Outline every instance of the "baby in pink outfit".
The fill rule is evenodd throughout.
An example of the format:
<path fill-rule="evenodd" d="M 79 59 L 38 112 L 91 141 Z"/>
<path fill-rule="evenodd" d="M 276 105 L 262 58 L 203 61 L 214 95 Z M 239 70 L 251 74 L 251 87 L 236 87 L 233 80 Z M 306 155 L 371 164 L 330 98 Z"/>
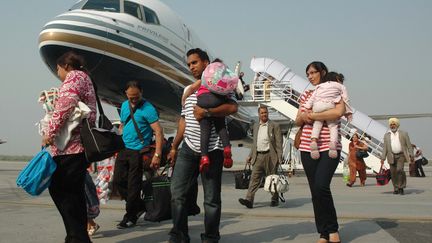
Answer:
<path fill-rule="evenodd" d="M 338 103 L 342 100 L 345 104 L 346 110 L 345 116 L 350 122 L 352 119 L 352 109 L 349 104 L 348 94 L 346 88 L 343 84 L 344 75 L 333 72 L 330 72 L 324 76 L 322 83 L 316 86 L 316 88 L 311 97 L 304 105 L 305 108 L 314 110 L 312 112 L 322 112 L 334 108 L 336 103 Z M 331 121 L 327 120 L 326 122 L 330 132 L 329 155 L 330 158 L 337 158 L 338 129 L 338 120 Z M 323 121 L 314 121 L 311 137 L 311 159 L 318 159 L 320 156 L 317 143 L 318 138 L 323 125 Z"/>

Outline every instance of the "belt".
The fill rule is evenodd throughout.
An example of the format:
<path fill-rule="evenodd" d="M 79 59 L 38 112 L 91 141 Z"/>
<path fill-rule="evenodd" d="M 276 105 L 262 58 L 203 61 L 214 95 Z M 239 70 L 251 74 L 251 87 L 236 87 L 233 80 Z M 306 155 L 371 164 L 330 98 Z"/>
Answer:
<path fill-rule="evenodd" d="M 257 153 L 261 154 L 265 154 L 269 152 L 269 150 L 267 151 L 257 151 Z"/>

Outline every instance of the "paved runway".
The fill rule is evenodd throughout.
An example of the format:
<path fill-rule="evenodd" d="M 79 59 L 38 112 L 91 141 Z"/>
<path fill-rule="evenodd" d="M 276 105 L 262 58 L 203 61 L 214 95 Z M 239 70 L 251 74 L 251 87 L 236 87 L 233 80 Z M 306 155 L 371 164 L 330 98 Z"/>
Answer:
<path fill-rule="evenodd" d="M 332 189 L 338 215 L 342 242 L 432 242 L 432 167 L 426 167 L 427 178 L 415 178 L 409 177 L 405 196 L 393 195 L 391 186 L 375 187 L 375 179 L 371 177 L 367 179 L 365 187 L 355 186 L 351 188 L 346 187 L 341 177 L 334 177 L 332 185 Z M 286 203 L 282 203 L 276 208 L 269 207 L 270 195 L 262 190 L 257 193 L 253 209 L 248 209 L 238 203 L 238 198 L 245 196 L 247 190 L 235 190 L 233 172 L 225 171 L 223 177 L 222 199 L 221 242 L 316 242 L 318 235 L 315 228 L 309 190 L 305 176 L 294 176 L 290 178 L 290 191 L 285 195 Z M 0 161 L 0 243 L 45 242 L 63 242 L 65 234 L 62 220 L 46 191 L 40 197 L 32 197 L 16 186 L 15 181 L 17 175 L 25 163 Z M 171 222 L 152 223 L 139 219 L 137 227 L 118 231 L 115 226 L 123 216 L 124 203 L 113 200 L 102 206 L 101 214 L 96 220 L 102 227 L 93 238 L 94 243 L 122 242 L 126 243 L 143 242 L 166 242 L 168 238 L 167 234 L 171 226 Z M 189 218 L 191 242 L 200 242 L 199 236 L 203 229 L 203 212 L 202 214 Z M 200 187 L 199 198 L 199 205 L 202 205 L 202 191 Z"/>

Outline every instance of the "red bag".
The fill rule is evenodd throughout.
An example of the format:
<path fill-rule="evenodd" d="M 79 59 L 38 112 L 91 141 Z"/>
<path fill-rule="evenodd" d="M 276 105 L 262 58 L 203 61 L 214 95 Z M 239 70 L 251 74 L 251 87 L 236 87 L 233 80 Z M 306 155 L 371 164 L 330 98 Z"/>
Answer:
<path fill-rule="evenodd" d="M 380 170 L 377 174 L 376 172 L 376 179 L 377 183 L 376 185 L 380 186 L 387 185 L 389 182 L 391 178 L 391 176 L 390 169 L 386 169 L 383 165 L 381 165 Z"/>

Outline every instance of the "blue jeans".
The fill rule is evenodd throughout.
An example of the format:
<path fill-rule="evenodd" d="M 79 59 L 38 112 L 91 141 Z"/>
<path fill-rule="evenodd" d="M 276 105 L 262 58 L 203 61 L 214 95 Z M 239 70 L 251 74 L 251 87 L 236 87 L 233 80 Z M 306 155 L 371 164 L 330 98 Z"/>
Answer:
<path fill-rule="evenodd" d="M 196 182 L 199 174 L 199 163 L 201 158 L 201 154 L 194 151 L 184 142 L 179 152 L 178 157 L 176 161 L 171 180 L 172 206 L 173 227 L 170 232 L 171 239 L 178 239 L 179 242 L 189 242 L 188 229 L 188 204 L 196 202 L 187 202 L 188 194 Z M 223 154 L 222 150 L 209 151 L 210 165 L 208 172 L 201 174 L 201 178 L 204 192 L 204 206 L 205 214 L 204 218 L 205 232 L 201 235 L 201 239 L 210 242 L 217 242 L 220 238 L 219 229 L 221 214 L 221 181 L 223 161 Z"/>

